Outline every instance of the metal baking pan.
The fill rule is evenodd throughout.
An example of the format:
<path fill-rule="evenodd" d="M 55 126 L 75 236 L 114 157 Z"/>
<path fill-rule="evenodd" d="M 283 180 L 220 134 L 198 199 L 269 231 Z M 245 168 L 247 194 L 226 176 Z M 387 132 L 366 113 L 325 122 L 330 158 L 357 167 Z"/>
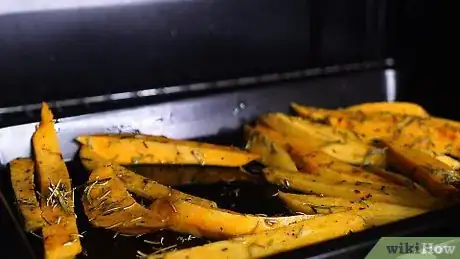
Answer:
<path fill-rule="evenodd" d="M 74 157 L 78 147 L 74 140 L 77 135 L 110 132 L 138 132 L 148 134 L 163 135 L 174 138 L 198 139 L 220 144 L 243 145 L 241 126 L 262 114 L 275 111 L 289 112 L 289 102 L 298 102 L 314 106 L 331 107 L 343 106 L 368 101 L 391 100 L 395 95 L 394 80 L 387 75 L 394 70 L 375 69 L 364 71 L 302 80 L 273 82 L 269 84 L 255 84 L 251 86 L 225 89 L 195 96 L 187 94 L 176 98 L 131 100 L 124 102 L 105 101 L 95 105 L 77 103 L 72 107 L 55 109 L 59 117 L 56 127 L 64 157 L 68 162 L 68 166 L 74 185 L 83 184 L 87 178 L 87 174 Z M 0 173 L 1 223 L 0 230 L 2 250 L 1 258 L 42 258 L 42 243 L 40 239 L 21 230 L 21 220 L 16 209 L 9 179 L 7 165 L 10 160 L 19 157 L 26 157 L 30 155 L 32 134 L 35 129 L 37 118 L 36 110 L 30 109 L 27 114 L 21 114 L 16 110 L 15 120 L 3 122 L 10 125 L 12 121 L 33 121 L 0 129 Z M 460 211 L 457 206 L 440 211 L 433 212 L 411 219 L 380 227 L 274 256 L 276 258 L 362 258 L 381 236 L 425 235 L 459 236 L 460 227 L 457 221 Z M 126 237 L 101 229 L 91 228 L 83 212 L 77 198 L 76 201 L 79 228 L 80 232 L 86 231 L 82 242 L 85 252 L 78 258 L 136 258 L 137 250 L 147 253 L 152 253 L 151 246 L 142 240 L 160 241 L 163 236 L 164 245 L 178 244 L 182 247 L 207 243 L 208 240 L 167 232 L 161 232 L 139 237 Z M 208 186 L 191 186 L 180 189 L 187 192 L 216 200 L 221 207 L 247 213 L 261 213 L 272 215 L 287 213 L 287 211 L 273 194 L 278 188 L 268 185 L 262 185 L 256 188 L 246 183 L 234 183 Z"/>

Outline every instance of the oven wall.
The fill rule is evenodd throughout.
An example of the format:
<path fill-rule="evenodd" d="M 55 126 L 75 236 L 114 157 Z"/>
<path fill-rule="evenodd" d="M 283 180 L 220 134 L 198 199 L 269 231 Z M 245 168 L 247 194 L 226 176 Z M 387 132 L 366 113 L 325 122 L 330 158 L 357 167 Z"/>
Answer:
<path fill-rule="evenodd" d="M 432 114 L 460 120 L 460 114 L 457 107 L 458 102 L 457 91 L 457 59 L 455 54 L 458 47 L 456 34 L 458 30 L 454 22 L 454 7 L 452 1 L 423 1 L 412 0 L 408 1 L 391 1 L 389 17 L 389 28 L 391 32 L 389 40 L 389 51 L 395 56 L 398 72 L 398 80 L 401 85 L 399 99 L 418 102 L 429 110 Z"/>
<path fill-rule="evenodd" d="M 300 69 L 304 68 L 380 59 L 386 58 L 385 41 L 387 0 L 354 0 L 352 4 L 341 0 L 304 1 L 255 0 L 251 1 L 152 0 L 142 4 L 135 4 L 112 7 L 74 8 L 59 10 L 37 10 L 33 12 L 9 12 L 7 7 L 1 8 L 0 19 L 0 82 L 5 93 L 0 96 L 0 107 L 37 102 L 43 100 L 57 100 L 181 84 Z"/>

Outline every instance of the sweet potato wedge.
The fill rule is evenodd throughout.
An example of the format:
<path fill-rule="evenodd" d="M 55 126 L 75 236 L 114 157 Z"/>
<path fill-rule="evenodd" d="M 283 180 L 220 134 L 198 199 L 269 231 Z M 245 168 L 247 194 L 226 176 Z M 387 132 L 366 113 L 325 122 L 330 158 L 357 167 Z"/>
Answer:
<path fill-rule="evenodd" d="M 372 102 L 368 103 L 364 103 L 347 107 L 346 110 L 349 111 L 359 111 L 365 113 L 391 113 L 401 115 L 406 115 L 422 117 L 430 117 L 429 113 L 421 106 L 417 104 L 409 102 Z"/>
<path fill-rule="evenodd" d="M 353 132 L 339 128 L 334 128 L 330 126 L 322 124 L 317 124 L 307 120 L 305 120 L 300 117 L 290 116 L 280 113 L 271 113 L 262 116 L 258 119 L 260 123 L 288 136 L 303 138 L 308 142 L 308 138 L 312 138 L 320 140 L 324 142 L 345 143 L 348 141 L 358 141 L 360 140 Z"/>
<path fill-rule="evenodd" d="M 288 193 L 279 192 L 278 196 L 286 205 L 290 210 L 307 214 L 330 214 L 348 211 L 352 211 L 363 218 L 368 225 L 377 226 L 422 214 L 429 210 L 414 208 L 385 203 L 365 201 L 355 201 L 347 199 L 335 197 L 321 197 L 313 195 L 290 194 Z"/>
<path fill-rule="evenodd" d="M 342 161 L 353 164 L 360 165 L 368 164 L 379 165 L 385 160 L 381 157 L 375 160 L 375 148 L 364 143 L 356 136 L 354 132 L 343 129 L 337 128 L 322 124 L 316 123 L 297 117 L 289 116 L 279 113 L 263 115 L 260 119 L 261 124 L 266 125 L 271 128 L 284 135 L 297 138 L 303 142 L 307 142 L 310 146 L 314 145 L 319 147 L 322 151 Z"/>
<path fill-rule="evenodd" d="M 202 198 L 181 192 L 176 190 L 160 184 L 154 181 L 142 176 L 135 173 L 121 166 L 114 164 L 110 166 L 116 176 L 123 182 L 128 190 L 129 191 L 139 196 L 147 199 L 154 200 L 159 198 L 170 197 L 186 200 L 187 201 L 204 207 L 213 208 L 217 208 L 217 204 L 213 201 Z"/>
<path fill-rule="evenodd" d="M 156 201 L 151 205 L 150 210 L 163 215 L 163 218 L 167 218 L 169 229 L 179 232 L 192 234 L 196 236 L 204 236 L 210 238 L 219 239 L 257 233 L 285 226 L 312 218 L 311 216 L 307 215 L 280 217 L 264 217 L 237 213 L 229 211 L 204 207 L 187 202 L 181 199 L 176 199 L 168 197 Z"/>
<path fill-rule="evenodd" d="M 179 186 L 195 184 L 229 183 L 237 181 L 258 183 L 259 178 L 244 172 L 240 168 L 232 167 L 199 166 L 157 165 L 142 165 L 136 166 L 128 166 L 128 169 L 147 178 L 167 186 Z"/>
<path fill-rule="evenodd" d="M 46 103 L 43 102 L 41 112 L 41 121 L 32 138 L 34 152 L 40 185 L 42 217 L 46 223 L 42 230 L 44 245 L 44 257 L 48 259 L 57 258 L 70 258 L 80 253 L 82 249 L 80 244 L 79 235 L 76 223 L 76 217 L 74 213 L 74 206 L 73 191 L 70 178 L 64 161 L 60 149 L 57 135 L 54 128 L 53 114 Z"/>
<path fill-rule="evenodd" d="M 459 170 L 460 168 L 460 162 L 457 160 L 449 156 L 443 155 L 442 155 L 435 156 L 436 159 L 447 165 L 452 169 L 450 170 Z"/>
<path fill-rule="evenodd" d="M 109 161 L 104 159 L 95 153 L 90 147 L 86 145 L 82 145 L 80 148 L 79 153 L 79 157 L 82 164 L 88 171 L 89 172 L 91 172 L 96 169 L 103 166 L 109 164 L 113 164 Z"/>
<path fill-rule="evenodd" d="M 276 167 L 292 171 L 297 171 L 296 165 L 286 150 L 280 145 L 274 141 L 267 137 L 253 129 L 246 125 L 245 129 L 247 142 L 246 147 L 249 150 L 253 153 L 260 155 L 260 162 L 267 166 Z"/>
<path fill-rule="evenodd" d="M 382 142 L 387 148 L 387 162 L 389 166 L 406 175 L 415 181 L 419 183 L 434 195 L 443 197 L 447 196 L 458 195 L 459 191 L 456 187 L 460 186 L 460 173 L 452 169 L 444 163 L 421 151 L 402 147 L 388 142 Z"/>
<path fill-rule="evenodd" d="M 103 159 L 96 154 L 87 146 L 83 145 L 79 151 L 80 158 L 85 167 L 91 170 L 95 168 L 105 167 L 109 170 L 125 184 L 127 189 L 139 196 L 147 199 L 152 200 L 173 195 L 173 196 L 185 199 L 191 202 L 207 207 L 218 207 L 215 202 L 202 198 L 180 192 L 158 183 L 143 176 L 135 173 L 126 168 L 109 162 Z"/>
<path fill-rule="evenodd" d="M 295 163 L 297 168 L 302 171 L 314 174 L 321 174 L 322 176 L 331 178 L 335 180 L 357 181 L 371 183 L 380 183 L 388 185 L 395 185 L 395 184 L 361 168 L 352 166 L 333 157 L 317 149 L 316 145 L 310 146 L 311 142 L 307 143 L 303 142 L 297 138 L 285 136 L 275 131 L 262 126 L 258 126 L 246 129 L 251 133 L 248 134 L 257 134 L 262 135 L 288 152 Z"/>
<path fill-rule="evenodd" d="M 300 171 L 306 172 L 312 174 L 320 175 L 325 178 L 330 178 L 331 180 L 351 182 L 358 182 L 378 184 L 390 186 L 395 186 L 396 184 L 391 181 L 381 177 L 376 174 L 367 171 L 363 168 L 353 166 L 338 160 L 328 155 L 321 151 L 306 153 L 298 152 L 295 148 L 290 151 Z"/>
<path fill-rule="evenodd" d="M 354 184 L 347 182 L 334 182 L 317 175 L 305 174 L 272 168 L 264 168 L 264 174 L 267 180 L 271 183 L 279 185 L 302 192 L 306 194 L 311 194 L 322 195 L 330 197 L 339 197 L 356 200 L 367 200 L 375 202 L 380 202 L 412 207 L 422 208 L 426 209 L 437 208 L 445 205 L 442 200 L 434 198 L 428 194 L 407 189 L 403 187 L 390 187 L 383 185 L 377 185 L 358 182 Z"/>
<path fill-rule="evenodd" d="M 319 109 L 295 104 L 291 104 L 295 111 L 302 117 L 321 122 L 332 126 L 350 130 L 356 133 L 364 142 L 371 142 L 376 139 L 384 139 L 398 145 L 427 152 L 432 155 L 448 154 L 458 158 L 460 155 L 460 128 L 457 124 L 434 118 L 423 118 L 415 116 L 405 116 L 387 113 L 377 114 L 365 114 L 361 112 L 353 112 L 342 110 L 335 110 Z"/>
<path fill-rule="evenodd" d="M 364 168 L 367 169 L 365 170 L 373 173 L 389 181 L 398 185 L 403 186 L 409 189 L 415 190 L 427 193 L 428 191 L 423 187 L 408 177 L 404 176 L 404 175 L 389 171 L 382 168 L 376 167 L 368 166 Z"/>
<path fill-rule="evenodd" d="M 19 158 L 10 162 L 10 173 L 12 185 L 19 209 L 20 210 L 24 220 L 24 228 L 27 232 L 39 230 L 43 227 L 45 223 L 43 219 L 42 220 L 40 205 L 36 197 L 34 179 L 34 163 L 32 159 L 26 158 Z"/>
<path fill-rule="evenodd" d="M 88 146 L 95 153 L 102 158 L 111 162 L 123 165 L 136 164 L 181 164 L 202 165 L 221 166 L 238 167 L 246 164 L 258 158 L 257 155 L 236 148 L 189 141 L 185 141 L 160 138 L 153 139 L 145 137 L 140 138 L 112 135 L 101 135 L 99 136 L 81 136 L 77 138 L 79 142 Z"/>
<path fill-rule="evenodd" d="M 176 186 L 194 184 L 210 184 L 220 182 L 231 182 L 236 181 L 257 182 L 259 179 L 242 171 L 239 168 L 229 167 L 184 165 L 128 165 L 127 168 L 132 171 L 161 184 L 171 186 Z M 91 171 L 108 162 L 97 156 L 88 146 L 83 145 L 80 150 L 79 155 L 81 162 L 88 171 Z"/>
<path fill-rule="evenodd" d="M 155 254 L 148 257 L 150 259 L 199 259 L 204 258 L 223 259 L 236 258 L 240 259 L 259 258 L 268 256 L 302 247 L 323 241 L 346 235 L 351 232 L 356 232 L 365 229 L 365 224 L 361 217 L 349 212 L 323 216 L 300 222 L 284 227 L 271 230 L 252 235 L 248 235 L 232 239 L 208 244 L 187 249 L 170 252 L 163 254 Z"/>
<path fill-rule="evenodd" d="M 118 179 L 113 171 L 110 167 L 100 167 L 91 173 L 89 180 L 86 186 L 82 200 L 84 207 L 85 213 L 93 226 L 100 227 L 116 231 L 122 233 L 133 234 L 132 230 L 138 228 L 137 233 L 148 233 L 163 228 L 167 226 L 167 218 L 163 218 L 159 213 L 156 213 L 142 206 L 129 194 L 122 181 Z"/>
<path fill-rule="evenodd" d="M 189 202 L 187 197 L 174 193 L 160 197 L 153 202 L 149 209 L 145 208 L 139 204 L 130 196 L 124 183 L 115 175 L 119 173 L 108 165 L 97 169 L 92 173 L 83 198 L 86 213 L 92 224 L 96 226 L 115 230 L 122 233 L 143 233 L 154 231 L 160 228 L 166 228 L 180 232 L 193 234 L 199 236 L 205 236 L 209 238 L 222 238 L 254 233 L 286 225 L 311 218 L 305 215 L 286 217 L 272 218 L 238 214 L 214 208 L 205 207 Z M 140 229 L 135 232 L 136 227 Z"/>

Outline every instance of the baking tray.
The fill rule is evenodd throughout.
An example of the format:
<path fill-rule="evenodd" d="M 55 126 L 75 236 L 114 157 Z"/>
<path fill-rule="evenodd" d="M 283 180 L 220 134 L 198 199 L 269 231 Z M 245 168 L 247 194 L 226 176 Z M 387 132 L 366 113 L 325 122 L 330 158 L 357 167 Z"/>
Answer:
<path fill-rule="evenodd" d="M 363 72 L 305 80 L 254 85 L 250 87 L 231 88 L 215 93 L 184 98 L 180 98 L 138 106 L 126 105 L 122 103 L 102 103 L 92 108 L 84 105 L 73 107 L 67 115 L 62 109 L 57 113 L 61 115 L 56 126 L 62 151 L 68 165 L 74 185 L 83 184 L 87 178 L 87 174 L 78 161 L 73 159 L 79 146 L 73 141 L 77 135 L 110 132 L 135 132 L 160 135 L 182 139 L 197 139 L 219 144 L 242 145 L 242 125 L 267 112 L 289 112 L 289 102 L 297 102 L 315 106 L 330 107 L 345 106 L 361 102 L 387 100 L 395 90 L 388 76 L 388 70 L 377 69 Z M 458 207 L 454 207 L 355 234 L 274 256 L 276 258 L 362 258 L 381 236 L 423 235 L 459 236 L 460 230 L 457 221 L 460 211 Z M 20 220 L 14 203 L 6 165 L 13 158 L 30 156 L 31 138 L 37 122 L 31 122 L 0 129 L 0 162 L 2 166 L 0 177 L 2 212 L 0 235 L 2 239 L 2 258 L 40 258 L 42 253 L 42 244 L 40 239 L 21 230 Z M 77 198 L 76 205 L 80 232 L 87 231 L 82 241 L 86 253 L 78 256 L 82 258 L 135 258 L 137 250 L 147 253 L 152 252 L 151 247 L 142 240 L 158 241 L 164 236 L 164 245 L 182 242 L 184 247 L 208 242 L 207 240 L 165 232 L 157 233 L 140 237 L 124 237 L 102 229 L 91 228 L 82 210 Z M 247 213 L 262 213 L 270 215 L 282 214 L 288 212 L 273 194 L 278 188 L 268 185 L 255 186 L 245 183 L 233 183 L 208 186 L 188 186 L 180 189 L 190 193 L 216 200 L 220 207 Z M 33 112 L 26 117 L 36 121 Z M 146 103 L 149 99 L 145 99 L 137 103 Z M 68 115 L 80 113 L 86 114 L 74 116 Z M 115 105 L 119 109 L 112 109 Z"/>

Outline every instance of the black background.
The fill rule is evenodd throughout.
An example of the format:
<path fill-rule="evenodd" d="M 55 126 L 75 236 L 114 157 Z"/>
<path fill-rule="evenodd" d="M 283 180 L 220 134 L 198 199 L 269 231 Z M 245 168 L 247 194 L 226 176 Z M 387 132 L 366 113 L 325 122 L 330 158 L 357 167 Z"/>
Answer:
<path fill-rule="evenodd" d="M 196 1 L 158 1 L 148 4 L 118 7 L 54 11 L 6 15 L 0 16 L 0 83 L 7 92 L 0 100 L 0 106 L 23 104 L 46 100 L 55 100 L 189 83 L 292 70 L 326 65 L 378 59 L 385 56 L 388 1 L 372 0 L 341 1 L 337 0 L 313 1 L 254 0 L 250 1 Z"/>
<path fill-rule="evenodd" d="M 395 58 L 399 74 L 400 99 L 418 101 L 434 113 L 456 118 L 454 95 L 448 93 L 455 76 L 453 64 L 455 40 L 453 20 L 454 10 L 449 1 L 336 0 L 310 1 L 255 0 L 249 1 L 209 1 L 195 0 L 191 1 L 158 1 L 148 4 L 117 7 L 54 11 L 18 14 L 8 14 L 0 16 L 0 83 L 3 93 L 0 98 L 0 107 L 37 102 L 43 100 L 55 100 L 205 81 L 274 72 L 286 71 L 327 65 L 379 59 L 390 56 Z"/>

